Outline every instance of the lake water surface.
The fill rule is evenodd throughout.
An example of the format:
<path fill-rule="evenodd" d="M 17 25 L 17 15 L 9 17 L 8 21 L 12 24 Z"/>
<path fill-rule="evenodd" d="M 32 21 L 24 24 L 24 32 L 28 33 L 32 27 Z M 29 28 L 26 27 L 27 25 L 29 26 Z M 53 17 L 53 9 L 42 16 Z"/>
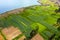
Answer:
<path fill-rule="evenodd" d="M 38 1 L 37 3 L 38 0 L 0 0 L 0 14 L 5 12 L 8 11 L 18 8 L 30 6 L 35 5 L 39 5 Z"/>

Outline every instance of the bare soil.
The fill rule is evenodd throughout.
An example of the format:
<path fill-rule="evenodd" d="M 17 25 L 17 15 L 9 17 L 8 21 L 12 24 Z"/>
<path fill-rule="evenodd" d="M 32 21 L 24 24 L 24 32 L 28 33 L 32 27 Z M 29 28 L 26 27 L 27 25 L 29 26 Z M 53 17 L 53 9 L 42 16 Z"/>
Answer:
<path fill-rule="evenodd" d="M 40 34 L 36 34 L 31 40 L 44 40 L 42 36 Z"/>
<path fill-rule="evenodd" d="M 6 37 L 8 40 L 11 40 L 21 34 L 23 33 L 19 30 L 20 29 L 13 27 L 15 26 L 11 26 L 8 28 L 4 28 L 2 31 L 2 32 Z"/>

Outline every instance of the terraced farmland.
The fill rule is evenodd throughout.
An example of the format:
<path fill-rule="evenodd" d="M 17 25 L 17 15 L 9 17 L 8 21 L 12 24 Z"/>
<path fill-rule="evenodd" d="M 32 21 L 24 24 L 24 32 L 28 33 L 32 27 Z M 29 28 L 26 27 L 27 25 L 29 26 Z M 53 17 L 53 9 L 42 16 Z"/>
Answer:
<path fill-rule="evenodd" d="M 1 39 L 1 40 L 4 40 L 5 39 L 5 40 L 60 40 L 59 36 L 60 37 L 60 34 L 59 33 L 60 33 L 60 30 L 57 29 L 60 28 L 60 24 L 57 24 L 57 20 L 58 20 L 58 18 L 60 18 L 60 13 L 56 13 L 55 10 L 59 8 L 53 6 L 40 6 L 40 5 L 35 5 L 36 6 L 26 7 L 26 8 L 23 8 L 23 10 L 22 11 L 19 11 L 15 13 L 15 12 L 12 12 L 10 11 L 10 12 L 7 12 L 5 14 L 2 14 L 0 15 L 0 32 L 4 39 Z M 37 36 L 36 38 L 39 38 L 41 36 L 41 39 L 34 39 L 34 38 L 36 35 L 39 35 L 39 36 Z M 55 36 L 53 37 L 52 36 L 55 34 Z M 6 30 L 6 31 L 2 31 L 2 30 Z M 14 36 L 14 34 L 18 36 Z M 11 26 L 14 26 L 11 28 Z M 17 29 L 14 28 L 17 28 Z M 16 31 L 16 30 L 18 30 Z M 5 32 L 7 32 L 5 33 Z M 7 35 L 7 34 L 9 34 Z M 12 36 L 13 35 L 13 37 Z M 8 31 L 7 31 L 8 30 Z M 20 30 L 20 31 L 19 30 Z M 16 33 L 15 33 L 16 32 Z M 17 34 L 18 34 L 18 35 Z"/>

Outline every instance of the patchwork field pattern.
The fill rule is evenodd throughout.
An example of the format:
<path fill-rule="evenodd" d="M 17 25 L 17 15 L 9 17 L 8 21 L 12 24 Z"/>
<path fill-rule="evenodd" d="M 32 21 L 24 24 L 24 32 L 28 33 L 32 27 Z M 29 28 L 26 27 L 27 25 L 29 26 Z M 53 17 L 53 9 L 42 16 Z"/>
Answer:
<path fill-rule="evenodd" d="M 51 39 L 53 40 L 54 38 L 55 40 L 57 35 L 57 40 L 58 38 L 60 40 L 59 36 L 60 38 L 60 33 L 59 35 L 60 31 L 58 29 L 60 26 L 60 24 L 57 24 L 57 19 L 60 18 L 60 13 L 56 13 L 55 10 L 59 8 L 52 6 L 44 6 L 36 5 L 34 6 L 23 8 L 23 10 L 18 12 L 14 12 L 13 11 L 11 12 L 12 11 L 8 12 L 5 13 L 0 15 L 0 40 L 46 40 L 50 40 L 53 35 L 55 34 L 55 36 Z M 31 37 L 31 35 L 32 35 L 32 36 Z M 37 39 L 37 38 L 38 38 L 39 39 Z"/>

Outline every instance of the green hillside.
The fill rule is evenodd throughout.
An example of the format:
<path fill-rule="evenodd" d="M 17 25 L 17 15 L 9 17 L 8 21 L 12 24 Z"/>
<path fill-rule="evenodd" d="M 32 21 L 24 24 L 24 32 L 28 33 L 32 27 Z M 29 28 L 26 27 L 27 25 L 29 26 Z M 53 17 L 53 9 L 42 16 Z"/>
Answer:
<path fill-rule="evenodd" d="M 0 28 L 2 28 L 2 29 L 6 27 L 10 27 L 8 26 L 12 25 L 19 28 L 26 37 L 29 38 L 30 36 L 30 34 L 32 30 L 36 30 L 37 32 L 37 33 L 41 34 L 44 38 L 45 40 L 49 40 L 51 38 L 49 37 L 53 37 L 51 36 L 55 34 L 55 37 L 54 35 L 53 40 L 55 39 L 56 40 L 60 40 L 59 36 L 60 38 L 60 33 L 59 35 L 60 31 L 58 29 L 60 26 L 60 24 L 57 24 L 58 17 L 59 19 L 60 17 L 60 13 L 56 13 L 55 10 L 59 8 L 58 7 L 50 6 L 46 6 L 34 5 L 36 6 L 32 6 L 24 8 L 23 12 L 19 12 L 15 14 L 14 13 L 8 14 L 7 12 L 8 16 L 6 17 L 5 18 L 6 14 L 5 16 L 1 16 L 0 19 Z M 38 29 L 38 30 L 35 29 L 39 28 Z M 2 14 L 1 13 L 1 15 L 2 15 Z M 57 26 L 56 27 L 56 25 L 57 25 Z"/>

